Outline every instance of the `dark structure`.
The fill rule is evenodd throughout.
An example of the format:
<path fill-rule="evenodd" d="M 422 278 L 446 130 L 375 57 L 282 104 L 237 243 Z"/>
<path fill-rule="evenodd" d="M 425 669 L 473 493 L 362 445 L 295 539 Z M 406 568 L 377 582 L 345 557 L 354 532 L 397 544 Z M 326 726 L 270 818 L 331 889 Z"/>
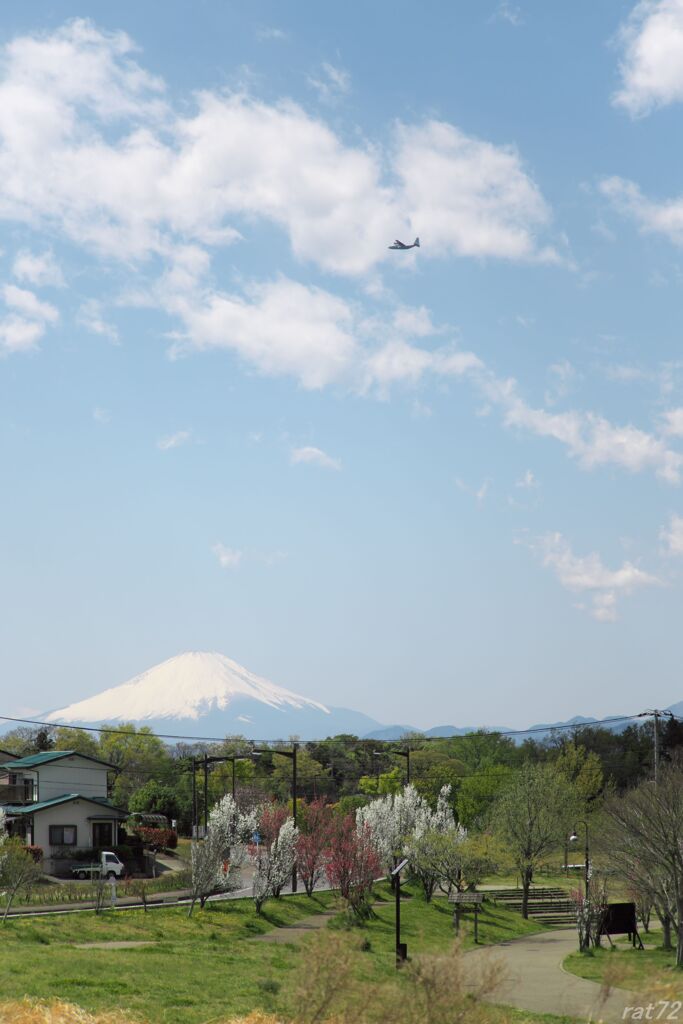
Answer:
<path fill-rule="evenodd" d="M 640 949 L 644 948 L 642 941 L 638 932 L 635 902 L 608 904 L 598 935 L 606 934 L 611 944 L 611 935 L 618 934 L 627 934 L 634 947 L 638 944 Z"/>

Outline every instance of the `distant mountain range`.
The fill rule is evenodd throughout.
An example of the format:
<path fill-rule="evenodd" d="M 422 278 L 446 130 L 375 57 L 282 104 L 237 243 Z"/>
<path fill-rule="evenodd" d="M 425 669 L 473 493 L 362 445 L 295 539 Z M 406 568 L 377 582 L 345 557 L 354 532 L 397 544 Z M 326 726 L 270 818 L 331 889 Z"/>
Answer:
<path fill-rule="evenodd" d="M 188 738 L 209 737 L 220 739 L 232 735 L 242 735 L 249 739 L 271 741 L 295 736 L 303 740 L 346 734 L 390 742 L 398 740 L 407 733 L 420 733 L 428 737 L 444 737 L 465 735 L 482 727 L 436 726 L 425 731 L 401 724 L 387 726 L 360 712 L 345 708 L 329 707 L 313 699 L 304 697 L 257 676 L 224 655 L 212 652 L 189 652 L 171 658 L 124 683 L 70 705 L 44 713 L 40 719 L 56 724 L 97 726 L 105 723 L 130 722 L 151 727 L 155 732 Z M 599 724 L 621 731 L 629 722 L 577 717 L 567 721 L 534 725 L 524 732 L 501 727 L 486 727 L 487 731 L 514 733 L 515 741 L 522 742 L 527 735 L 540 740 L 559 727 Z M 675 714 L 683 715 L 682 701 L 668 708 Z"/>

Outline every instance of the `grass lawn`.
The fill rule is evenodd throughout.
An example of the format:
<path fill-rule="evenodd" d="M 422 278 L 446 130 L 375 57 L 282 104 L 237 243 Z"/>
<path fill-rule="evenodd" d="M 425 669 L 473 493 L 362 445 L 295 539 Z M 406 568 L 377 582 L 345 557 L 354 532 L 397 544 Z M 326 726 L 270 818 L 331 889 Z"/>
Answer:
<path fill-rule="evenodd" d="M 194 1024 L 260 1007 L 276 1011 L 280 1006 L 280 991 L 286 992 L 288 976 L 302 961 L 306 942 L 279 944 L 247 941 L 275 927 L 294 924 L 302 918 L 333 907 L 336 899 L 332 893 L 320 893 L 312 899 L 301 895 L 267 903 L 263 919 L 256 916 L 251 900 L 211 903 L 188 919 L 186 909 L 139 910 L 56 916 L 27 920 L 9 919 L 0 930 L 3 953 L 0 963 L 0 991 L 4 1000 L 25 996 L 60 998 L 94 1011 L 120 1007 L 137 1013 L 155 1023 Z M 402 939 L 408 943 L 409 953 L 447 951 L 453 938 L 451 909 L 443 897 L 428 905 L 418 896 L 402 902 Z M 361 958 L 361 976 L 371 984 L 394 977 L 394 906 L 388 886 L 379 885 L 376 915 L 363 929 L 352 930 L 368 940 L 370 949 Z M 480 941 L 490 943 L 544 929 L 503 908 L 485 904 L 480 915 Z M 153 945 L 130 949 L 76 949 L 75 943 L 118 940 L 151 941 Z M 470 923 L 462 927 L 464 946 L 473 945 Z M 331 925 L 339 927 L 342 919 L 334 918 Z"/>
<path fill-rule="evenodd" d="M 575 952 L 565 959 L 563 965 L 566 970 L 583 978 L 599 982 L 607 980 L 615 986 L 635 991 L 645 991 L 649 985 L 663 979 L 679 980 L 679 989 L 683 990 L 683 972 L 675 968 L 675 951 L 665 951 L 661 947 L 643 950 L 633 949 L 630 944 L 619 942 L 614 950 L 607 948 L 598 948 L 586 953 Z M 650 936 L 644 936 L 644 941 L 661 939 L 661 932 Z"/>

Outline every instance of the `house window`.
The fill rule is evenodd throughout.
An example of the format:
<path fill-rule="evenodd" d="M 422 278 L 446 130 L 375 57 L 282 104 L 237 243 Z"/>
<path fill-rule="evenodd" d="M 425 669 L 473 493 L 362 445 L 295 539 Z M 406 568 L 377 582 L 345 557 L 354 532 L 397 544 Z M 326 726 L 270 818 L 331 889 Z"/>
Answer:
<path fill-rule="evenodd" d="M 77 842 L 77 826 L 73 825 L 55 825 L 49 827 L 49 841 L 51 846 L 76 846 Z"/>

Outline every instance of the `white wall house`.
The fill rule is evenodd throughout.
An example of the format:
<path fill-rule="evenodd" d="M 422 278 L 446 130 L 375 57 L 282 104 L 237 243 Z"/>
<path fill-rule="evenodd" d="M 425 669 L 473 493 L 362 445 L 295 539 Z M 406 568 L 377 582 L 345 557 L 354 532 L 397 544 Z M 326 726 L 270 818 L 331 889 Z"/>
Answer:
<path fill-rule="evenodd" d="M 48 872 L 53 871 L 53 862 L 78 850 L 94 848 L 110 848 L 118 843 L 119 823 L 127 818 L 127 812 L 113 806 L 108 799 L 108 774 L 115 766 L 96 758 L 70 750 L 64 751 L 49 751 L 0 763 L 0 805 L 4 811 L 11 831 L 23 837 L 27 844 L 42 847 L 44 854 L 44 868 Z"/>

